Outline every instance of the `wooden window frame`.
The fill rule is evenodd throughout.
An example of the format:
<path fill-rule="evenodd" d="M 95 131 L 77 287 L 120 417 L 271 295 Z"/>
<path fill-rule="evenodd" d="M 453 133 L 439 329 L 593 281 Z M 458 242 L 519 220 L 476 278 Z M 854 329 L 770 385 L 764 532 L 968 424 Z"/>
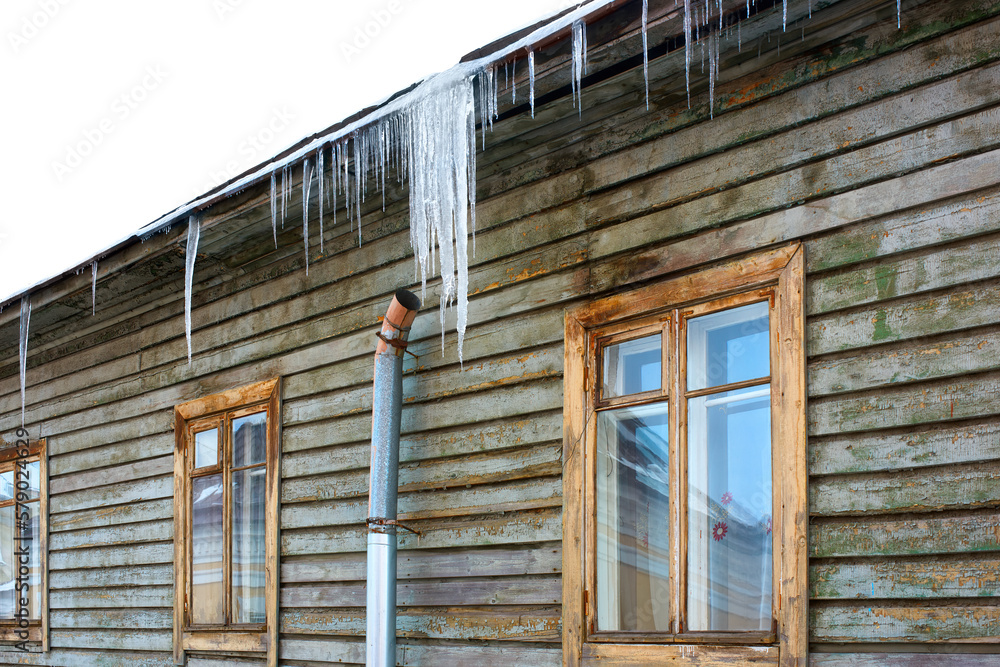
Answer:
<path fill-rule="evenodd" d="M 568 310 L 565 322 L 564 425 L 563 665 L 600 665 L 604 667 L 666 663 L 673 664 L 725 665 L 749 662 L 787 667 L 807 665 L 808 639 L 807 612 L 807 518 L 806 470 L 804 261 L 802 247 L 797 243 L 745 257 L 679 277 L 665 279 Z M 770 301 L 771 413 L 773 502 L 772 601 L 774 632 L 683 632 L 676 619 L 686 594 L 683 540 L 685 514 L 671 501 L 670 522 L 672 565 L 671 633 L 595 632 L 596 606 L 593 602 L 595 587 L 595 531 L 596 411 L 609 406 L 670 398 L 672 484 L 686 474 L 684 409 L 678 409 L 681 402 L 705 392 L 687 391 L 683 381 L 686 321 L 712 303 L 712 311 L 763 300 Z M 663 386 L 656 396 L 630 396 L 628 401 L 600 397 L 601 369 L 597 366 L 598 344 L 653 325 L 658 319 L 666 327 L 674 327 L 678 372 L 671 378 L 663 367 Z"/>
<path fill-rule="evenodd" d="M 47 444 L 45 439 L 31 441 L 27 440 L 27 432 L 18 428 L 18 435 L 24 434 L 24 438 L 15 442 L 27 442 L 28 456 L 22 456 L 24 447 L 15 444 L 0 450 L 0 472 L 15 468 L 18 459 L 26 462 L 38 460 L 39 466 L 39 543 L 41 551 L 39 555 L 41 599 L 38 621 L 30 621 L 27 629 L 28 639 L 22 639 L 19 634 L 22 630 L 12 621 L 0 620 L 0 650 L 10 650 L 12 645 L 24 641 L 40 647 L 43 653 L 49 651 L 48 572 L 47 560 L 48 550 L 48 489 Z M 13 501 L 0 503 L 0 506 L 14 505 Z"/>
<path fill-rule="evenodd" d="M 278 610 L 278 571 L 279 565 L 278 538 L 280 459 L 280 377 L 190 401 L 175 407 L 174 503 L 175 591 L 173 635 L 174 663 L 184 665 L 186 652 L 253 652 L 266 653 L 268 667 L 277 666 Z M 265 625 L 189 626 L 188 619 L 190 592 L 190 495 L 194 454 L 192 427 L 215 418 L 222 424 L 227 413 L 247 414 L 260 411 L 261 406 L 267 411 L 265 522 Z M 227 511 L 224 520 L 224 536 L 232 532 Z M 224 566 L 226 589 L 232 584 L 228 580 L 228 561 Z M 224 440 L 220 429 L 219 447 L 221 453 Z"/>

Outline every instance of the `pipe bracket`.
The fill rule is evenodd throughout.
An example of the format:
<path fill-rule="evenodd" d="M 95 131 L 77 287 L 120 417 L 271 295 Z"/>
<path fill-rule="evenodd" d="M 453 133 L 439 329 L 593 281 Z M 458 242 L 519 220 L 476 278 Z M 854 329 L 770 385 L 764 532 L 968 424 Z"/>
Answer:
<path fill-rule="evenodd" d="M 371 517 L 366 519 L 366 523 L 369 527 L 374 525 L 381 526 L 392 526 L 402 528 L 418 536 L 423 536 L 422 532 L 416 529 L 410 527 L 394 519 L 390 519 L 378 517 Z"/>

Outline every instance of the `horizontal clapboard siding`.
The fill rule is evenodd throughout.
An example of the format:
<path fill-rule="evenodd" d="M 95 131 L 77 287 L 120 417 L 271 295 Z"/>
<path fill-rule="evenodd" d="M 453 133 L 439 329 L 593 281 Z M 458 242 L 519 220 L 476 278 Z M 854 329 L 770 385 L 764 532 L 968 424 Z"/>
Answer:
<path fill-rule="evenodd" d="M 566 96 L 498 121 L 478 156 L 477 231 L 464 359 L 459 362 L 454 313 L 438 322 L 439 280 L 430 281 L 404 366 L 399 517 L 422 534 L 399 533 L 398 665 L 561 665 L 563 312 L 597 294 L 795 240 L 806 245 L 811 633 L 816 665 L 938 665 L 871 647 L 989 643 L 1000 636 L 1000 521 L 1000 296 L 1000 3 L 988 0 L 911 3 L 897 31 L 894 2 L 842 0 L 816 7 L 813 18 L 782 37 L 780 6 L 742 24 L 743 49 L 724 45 L 711 121 L 704 77 L 696 70 L 688 109 L 681 51 L 650 61 L 650 110 L 645 109 L 641 66 L 586 87 L 581 114 Z M 364 664 L 365 560 L 373 333 L 395 288 L 414 285 L 406 193 L 394 186 L 363 205 L 362 245 L 344 219 L 325 227 L 323 256 L 315 232 L 307 278 L 298 225 L 287 225 L 273 246 L 267 188 L 251 188 L 207 210 L 195 277 L 191 364 L 183 335 L 183 229 L 176 229 L 101 261 L 97 315 L 91 316 L 89 277 L 69 277 L 34 296 L 25 419 L 48 439 L 50 460 L 50 591 L 52 651 L 47 657 L 0 652 L 0 664 L 170 666 L 173 602 L 173 407 L 187 400 L 278 375 L 282 381 L 280 659 L 286 665 Z M 636 1 L 589 28 L 591 72 L 640 53 Z M 0 424 L 6 434 L 20 422 L 15 312 L 0 313 Z M 538 50 L 538 96 L 566 87 L 568 50 L 564 42 Z M 682 32 L 671 3 L 652 2 L 650 43 Z M 191 666 L 262 665 L 256 656 L 191 654 Z M 807 2 L 789 6 L 792 22 L 808 14 Z M 943 665 L 987 664 L 952 656 Z M 293 196 L 292 221 L 301 214 L 301 198 Z"/>

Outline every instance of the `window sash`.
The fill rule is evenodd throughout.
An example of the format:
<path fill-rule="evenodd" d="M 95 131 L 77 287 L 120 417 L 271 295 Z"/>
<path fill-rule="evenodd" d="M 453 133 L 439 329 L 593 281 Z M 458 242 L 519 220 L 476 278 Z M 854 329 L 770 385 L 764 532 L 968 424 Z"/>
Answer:
<path fill-rule="evenodd" d="M 794 243 L 597 300 L 569 311 L 566 316 L 564 398 L 564 449 L 563 653 L 565 665 L 600 664 L 600 659 L 627 659 L 632 664 L 654 664 L 655 660 L 682 658 L 684 644 L 698 644 L 697 655 L 702 659 L 738 661 L 750 645 L 754 656 L 783 665 L 803 660 L 807 654 L 807 601 L 804 319 L 803 279 L 804 267 L 801 245 Z M 648 323 L 651 314 L 676 314 L 678 321 L 737 302 L 746 303 L 755 299 L 770 302 L 770 378 L 753 378 L 738 384 L 744 387 L 773 382 L 771 413 L 773 497 L 782 501 L 773 504 L 773 540 L 784 545 L 783 550 L 772 549 L 773 571 L 782 577 L 772 576 L 772 614 L 775 622 L 770 631 L 752 632 L 596 633 L 595 581 L 591 555 L 595 553 L 594 521 L 596 457 L 594 447 L 596 413 L 633 401 L 639 405 L 661 399 L 645 396 L 594 402 L 595 386 L 599 384 L 598 353 L 600 336 L 632 337 L 629 331 Z M 678 454 L 680 437 L 675 437 L 670 459 L 675 460 L 670 528 L 673 545 L 682 544 L 680 535 L 686 531 L 680 506 L 687 495 L 678 472 L 687 464 Z M 665 383 L 676 407 L 674 415 L 684 414 L 688 398 L 738 388 L 726 385 L 688 394 L 678 371 Z M 677 566 L 675 593 L 671 600 L 678 620 L 684 616 L 680 591 L 686 591 L 685 567 Z M 678 359 L 677 368 L 683 368 L 684 346 L 678 345 L 681 323 L 667 347 Z M 687 430 L 679 419 L 670 432 L 678 436 Z"/>
<path fill-rule="evenodd" d="M 174 478 L 175 508 L 175 589 L 185 593 L 175 597 L 174 618 L 174 660 L 182 665 L 186 651 L 217 651 L 266 652 L 268 666 L 277 665 L 277 570 L 278 556 L 277 533 L 277 481 L 280 475 L 280 380 L 273 379 L 189 402 L 175 407 L 175 431 L 177 435 Z M 193 572 L 192 508 L 193 500 L 191 493 L 194 481 L 218 474 L 223 479 L 223 580 L 224 610 L 222 623 L 191 624 Z M 234 597 L 237 593 L 233 580 L 233 481 L 236 476 L 256 477 L 255 470 L 263 470 L 263 485 L 254 493 L 263 495 L 262 504 L 255 502 L 254 507 L 263 513 L 263 525 L 253 534 L 260 534 L 264 544 L 256 544 L 254 562 L 260 561 L 259 572 L 251 576 L 255 591 L 259 593 L 262 580 L 263 622 L 233 623 Z M 234 466 L 231 428 L 235 419 L 262 412 L 266 418 L 263 460 L 239 467 Z M 194 469 L 194 433 L 212 428 L 219 428 L 217 461 Z"/>
<path fill-rule="evenodd" d="M 771 375 L 746 381 L 716 385 L 703 390 L 687 391 L 687 322 L 693 318 L 726 311 L 760 302 L 773 302 L 774 287 L 768 287 L 719 298 L 686 308 L 676 307 L 625 323 L 593 328 L 586 335 L 594 341 L 587 362 L 597 380 L 588 389 L 588 400 L 595 417 L 589 420 L 586 436 L 589 457 L 596 462 L 588 481 L 587 529 L 588 553 L 596 555 L 585 559 L 588 590 L 595 592 L 586 619 L 589 640 L 610 642 L 627 641 L 681 642 L 766 643 L 775 641 L 774 629 L 727 631 L 688 631 L 688 561 L 689 537 L 688 477 L 681 472 L 689 469 L 689 401 L 700 396 L 762 385 L 771 382 Z M 667 630 L 606 630 L 612 611 L 605 607 L 602 598 L 611 595 L 607 576 L 598 577 L 598 553 L 607 556 L 606 540 L 598 539 L 600 503 L 599 492 L 602 460 L 597 448 L 599 414 L 620 409 L 662 403 L 673 407 L 668 411 L 669 447 L 669 520 L 667 528 L 671 566 L 667 584 L 670 624 Z M 661 366 L 663 378 L 661 390 L 615 397 L 610 400 L 603 397 L 604 353 L 613 344 L 644 338 L 654 332 L 661 332 Z M 771 581 L 776 581 L 777 564 L 772 555 L 778 552 L 772 544 Z M 775 337 L 775 318 L 770 317 L 769 341 Z M 772 594 L 769 618 L 774 619 L 776 597 Z M 769 359 L 771 368 L 775 368 L 775 359 Z M 664 612 L 658 608 L 656 618 Z"/>

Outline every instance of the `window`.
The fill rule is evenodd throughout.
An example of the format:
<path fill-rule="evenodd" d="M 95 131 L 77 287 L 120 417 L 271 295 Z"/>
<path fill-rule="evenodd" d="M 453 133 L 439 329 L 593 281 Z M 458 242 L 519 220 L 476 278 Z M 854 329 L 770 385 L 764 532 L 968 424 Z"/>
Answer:
<path fill-rule="evenodd" d="M 804 315 L 802 250 L 795 244 L 595 301 L 566 314 L 564 433 L 564 661 L 566 665 L 692 663 L 804 664 L 807 650 Z"/>
<path fill-rule="evenodd" d="M 43 651 L 48 651 L 47 545 L 47 467 L 45 440 L 29 441 L 27 430 L 17 429 L 15 444 L 0 450 L 0 642 L 26 650 L 29 643 L 39 645 Z"/>
<path fill-rule="evenodd" d="M 275 379 L 186 403 L 175 408 L 175 565 L 176 581 L 174 636 L 175 663 L 183 664 L 186 651 L 268 652 L 268 665 L 276 664 L 277 608 L 277 489 L 279 454 L 279 381 Z"/>

